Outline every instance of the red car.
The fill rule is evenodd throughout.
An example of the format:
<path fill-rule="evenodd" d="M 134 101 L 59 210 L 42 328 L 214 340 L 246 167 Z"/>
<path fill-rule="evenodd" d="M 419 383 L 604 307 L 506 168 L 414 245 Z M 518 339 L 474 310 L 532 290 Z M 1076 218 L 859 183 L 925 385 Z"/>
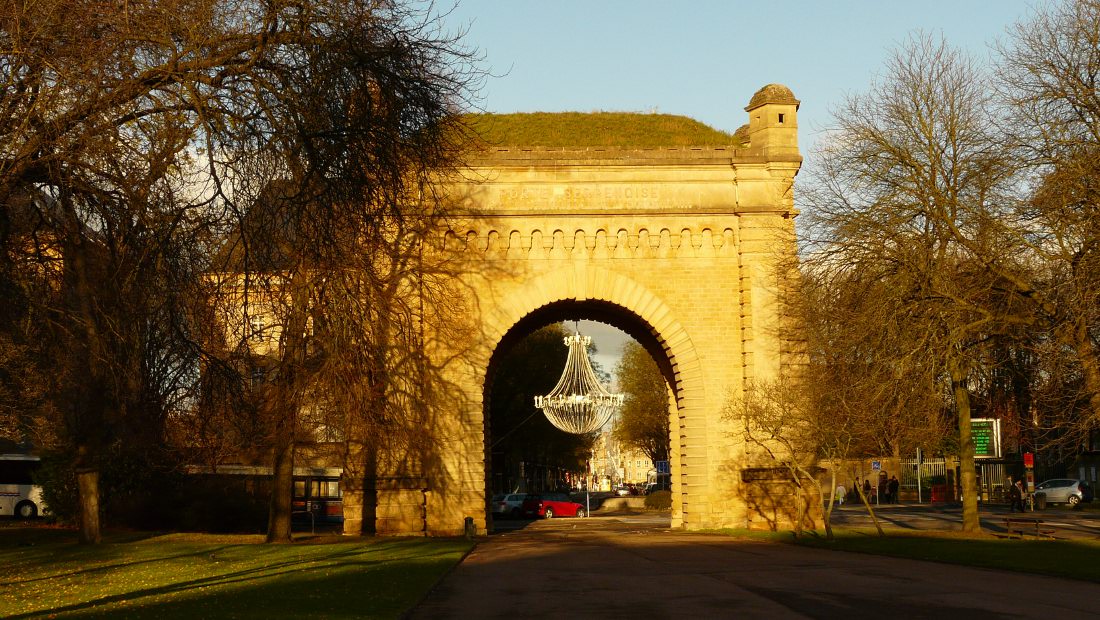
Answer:
<path fill-rule="evenodd" d="M 566 495 L 562 494 L 549 493 L 540 495 L 528 495 L 522 506 L 523 514 L 529 518 L 551 518 L 556 516 L 575 517 L 582 517 L 586 516 L 584 505 L 570 500 Z"/>

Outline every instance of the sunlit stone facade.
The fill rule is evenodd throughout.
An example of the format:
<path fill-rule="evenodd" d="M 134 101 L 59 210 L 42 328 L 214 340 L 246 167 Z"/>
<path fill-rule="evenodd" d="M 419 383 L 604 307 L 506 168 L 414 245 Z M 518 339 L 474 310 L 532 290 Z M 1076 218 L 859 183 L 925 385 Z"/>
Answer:
<path fill-rule="evenodd" d="M 460 533 L 465 516 L 473 518 L 478 531 L 486 531 L 487 445 L 484 398 L 493 355 L 499 346 L 548 322 L 585 318 L 611 323 L 638 339 L 657 359 L 673 388 L 675 407 L 670 413 L 673 526 L 691 529 L 764 526 L 785 520 L 784 497 L 762 499 L 758 483 L 742 481 L 742 469 L 762 466 L 760 458 L 742 441 L 740 429 L 723 415 L 725 404 L 753 380 L 774 377 L 789 360 L 789 339 L 775 301 L 780 282 L 776 264 L 793 257 L 793 181 L 801 163 L 797 140 L 797 101 L 786 87 L 771 84 L 757 92 L 746 109 L 749 125 L 737 133 L 749 143 L 743 148 L 681 148 L 653 150 L 500 148 L 481 155 L 448 189 L 456 214 L 441 242 L 456 268 L 464 319 L 471 327 L 468 340 L 433 343 L 433 357 L 451 361 L 448 371 L 459 394 L 448 417 L 440 418 L 442 473 L 427 481 L 426 523 L 429 534 Z"/>

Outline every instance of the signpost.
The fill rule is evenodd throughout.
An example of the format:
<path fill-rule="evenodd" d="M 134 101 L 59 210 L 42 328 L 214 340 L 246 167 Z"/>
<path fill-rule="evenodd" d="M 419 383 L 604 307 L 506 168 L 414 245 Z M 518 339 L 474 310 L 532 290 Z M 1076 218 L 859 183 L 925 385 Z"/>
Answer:
<path fill-rule="evenodd" d="M 923 462 L 923 457 L 921 448 L 916 448 L 917 472 L 917 484 L 918 504 L 922 503 L 921 477 L 921 473 Z"/>
<path fill-rule="evenodd" d="M 1001 456 L 1000 420 L 991 418 L 976 418 L 971 420 L 971 435 L 975 450 L 974 458 L 996 458 Z"/>
<path fill-rule="evenodd" d="M 878 491 L 881 487 L 877 476 L 876 478 L 875 485 L 875 502 L 877 506 L 880 502 L 880 499 Z M 876 472 L 881 471 L 881 462 L 877 460 L 873 460 L 871 463 L 872 470 Z"/>
<path fill-rule="evenodd" d="M 1025 467 L 1025 475 L 1027 491 L 1030 494 L 1034 492 L 1035 481 L 1034 480 L 1034 454 L 1030 452 L 1025 452 L 1023 455 L 1023 459 Z"/>

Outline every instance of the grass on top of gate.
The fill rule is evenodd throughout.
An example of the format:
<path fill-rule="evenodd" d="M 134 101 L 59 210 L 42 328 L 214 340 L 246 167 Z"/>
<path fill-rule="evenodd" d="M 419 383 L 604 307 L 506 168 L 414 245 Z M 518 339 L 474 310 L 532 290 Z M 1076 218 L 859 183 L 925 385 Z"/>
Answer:
<path fill-rule="evenodd" d="M 166 619 L 220 617 L 251 618 L 294 617 L 396 618 L 412 607 L 473 545 L 466 540 L 413 538 L 368 538 L 319 544 L 299 543 L 270 545 L 259 544 L 259 536 L 227 536 L 128 534 L 109 535 L 101 546 L 76 545 L 74 532 L 32 528 L 0 529 L 0 549 L 6 569 L 0 580 L 0 617 L 117 617 Z"/>
<path fill-rule="evenodd" d="M 654 149 L 665 147 L 742 147 L 740 138 L 684 116 L 652 113 L 602 112 L 545 112 L 467 115 L 465 119 L 468 127 L 490 146 L 515 146 L 552 148 L 587 147 Z"/>

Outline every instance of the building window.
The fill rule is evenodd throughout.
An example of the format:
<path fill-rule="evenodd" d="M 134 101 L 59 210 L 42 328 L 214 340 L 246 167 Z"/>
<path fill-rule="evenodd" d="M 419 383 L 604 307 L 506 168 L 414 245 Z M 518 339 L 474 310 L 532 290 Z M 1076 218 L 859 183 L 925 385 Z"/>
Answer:
<path fill-rule="evenodd" d="M 1091 451 L 1100 451 L 1100 430 L 1092 430 L 1089 434 L 1086 446 L 1086 450 Z"/>
<path fill-rule="evenodd" d="M 262 367 L 256 366 L 251 368 L 250 377 L 251 386 L 255 388 L 260 386 L 266 382 L 266 370 Z"/>
<path fill-rule="evenodd" d="M 250 315 L 248 319 L 250 332 L 249 336 L 253 341 L 262 342 L 265 338 L 265 327 L 263 317 L 255 315 Z"/>

